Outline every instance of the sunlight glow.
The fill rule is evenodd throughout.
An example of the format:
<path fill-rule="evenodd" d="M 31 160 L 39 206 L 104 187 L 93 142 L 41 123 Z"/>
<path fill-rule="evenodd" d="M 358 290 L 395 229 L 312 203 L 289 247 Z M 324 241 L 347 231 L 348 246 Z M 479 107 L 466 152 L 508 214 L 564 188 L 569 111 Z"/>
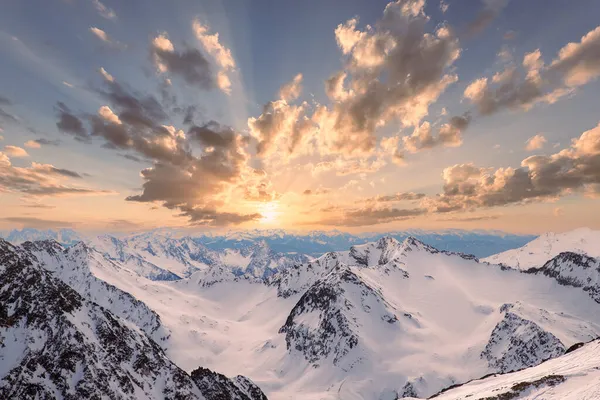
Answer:
<path fill-rule="evenodd" d="M 282 213 L 279 210 L 278 212 L 279 206 L 278 202 L 270 202 L 261 206 L 259 212 L 262 216 L 259 222 L 266 224 L 270 224 L 274 223 L 278 220 L 278 216 Z"/>

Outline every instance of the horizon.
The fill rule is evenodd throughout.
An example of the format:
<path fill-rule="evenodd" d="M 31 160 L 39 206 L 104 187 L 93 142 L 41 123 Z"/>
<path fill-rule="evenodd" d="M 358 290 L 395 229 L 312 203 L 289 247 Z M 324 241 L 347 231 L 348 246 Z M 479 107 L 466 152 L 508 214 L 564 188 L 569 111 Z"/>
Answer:
<path fill-rule="evenodd" d="M 589 0 L 576 2 L 487 0 L 468 2 L 415 0 L 325 3 L 314 0 L 299 3 L 205 2 L 182 0 L 177 2 L 38 1 L 35 7 L 9 1 L 0 17 L 0 56 L 4 60 L 0 83 L 0 230 L 70 228 L 80 232 L 147 232 L 159 229 L 216 234 L 278 229 L 299 234 L 340 231 L 355 235 L 418 230 L 429 232 L 449 230 L 499 232 L 522 235 L 569 231 L 583 226 L 600 230 L 600 119 L 595 108 L 600 90 L 600 2 Z"/>

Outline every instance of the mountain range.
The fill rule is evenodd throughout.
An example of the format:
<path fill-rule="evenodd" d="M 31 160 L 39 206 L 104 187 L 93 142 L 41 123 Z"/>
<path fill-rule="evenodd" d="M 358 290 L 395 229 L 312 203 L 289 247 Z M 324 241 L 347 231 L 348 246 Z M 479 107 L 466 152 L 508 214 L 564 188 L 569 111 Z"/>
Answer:
<path fill-rule="evenodd" d="M 513 249 L 481 260 L 474 255 L 436 247 L 411 236 L 400 241 L 390 235 L 318 256 L 273 250 L 267 240 L 238 241 L 236 246 L 221 248 L 187 237 L 176 237 L 153 232 L 122 237 L 105 235 L 65 244 L 53 239 L 1 245 L 0 266 L 0 337 L 4 345 L 0 350 L 0 389 L 4 394 L 43 395 L 67 398 L 113 390 L 116 398 L 187 398 L 356 399 L 391 399 L 416 397 L 513 399 L 542 391 L 560 399 L 575 384 L 587 395 L 597 389 L 598 375 L 591 366 L 600 364 L 598 342 L 590 342 L 600 336 L 600 271 L 598 231 L 579 230 L 567 233 L 542 235 L 519 249 Z M 27 370 L 27 380 L 15 379 Z"/>
<path fill-rule="evenodd" d="M 410 237 L 414 237 L 439 249 L 472 254 L 478 257 L 485 257 L 522 246 L 538 236 L 532 235 L 519 235 L 496 231 L 477 231 L 455 230 L 425 231 L 421 230 L 399 231 L 383 233 L 364 233 L 356 235 L 338 231 L 316 231 L 295 234 L 282 230 L 260 230 L 234 231 L 221 234 L 206 232 L 192 234 L 186 231 L 163 229 L 158 229 L 154 231 L 128 235 L 118 234 L 104 235 L 128 241 L 132 238 L 157 237 L 182 238 L 216 251 L 247 248 L 261 242 L 265 243 L 275 252 L 287 254 L 303 254 L 316 257 L 331 251 L 343 251 L 354 245 L 376 241 L 385 236 L 392 237 L 400 241 Z M 48 230 L 37 230 L 30 227 L 20 230 L 0 233 L 0 236 L 12 243 L 51 239 L 68 246 L 80 241 L 95 240 L 96 236 L 92 234 L 79 232 L 70 229 Z"/>

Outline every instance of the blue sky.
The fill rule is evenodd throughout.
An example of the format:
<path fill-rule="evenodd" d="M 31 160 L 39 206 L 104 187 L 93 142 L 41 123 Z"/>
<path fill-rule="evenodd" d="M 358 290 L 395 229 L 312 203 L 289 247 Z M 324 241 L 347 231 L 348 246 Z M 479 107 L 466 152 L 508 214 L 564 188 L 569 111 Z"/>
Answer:
<path fill-rule="evenodd" d="M 524 168 L 534 182 L 539 164 L 525 168 L 520 163 L 536 153 L 551 158 L 598 124 L 598 41 L 592 41 L 562 69 L 549 66 L 568 43 L 578 43 L 598 26 L 600 7 L 597 1 L 432 1 L 402 0 L 395 4 L 397 24 L 387 28 L 381 23 L 388 1 L 173 1 L 50 0 L 5 2 L 0 18 L 0 93 L 2 110 L 16 118 L 0 120 L 3 154 L 11 160 L 4 168 L 0 194 L 8 205 L 0 216 L 3 226 L 74 226 L 84 229 L 138 229 L 159 226 L 232 227 L 337 228 L 353 230 L 379 230 L 418 227 L 492 228 L 516 231 L 562 230 L 585 224 L 600 227 L 600 217 L 589 217 L 597 206 L 595 171 L 585 173 L 573 184 L 532 182 L 534 194 L 513 195 L 510 182 L 501 187 L 478 184 L 476 193 L 446 193 L 444 171 L 453 166 L 473 163 L 480 170 L 459 182 L 462 188 L 502 168 Z M 346 86 L 367 84 L 362 74 L 378 71 L 368 84 L 392 85 L 387 79 L 395 72 L 392 54 L 405 39 L 385 30 L 424 20 L 423 33 L 457 48 L 457 57 L 434 59 L 446 63 L 441 73 L 425 82 L 432 86 L 450 75 L 455 79 L 430 99 L 423 115 L 399 118 L 395 106 L 404 110 L 411 101 L 403 91 L 403 103 L 387 104 L 373 120 L 375 129 L 359 129 L 353 124 L 342 127 L 351 117 L 361 89 L 345 100 L 335 99 L 325 89 L 325 81 L 339 71 L 347 72 Z M 192 128 L 208 128 L 229 139 L 225 126 L 234 128 L 236 147 L 218 148 L 228 158 L 219 164 L 225 172 L 198 173 L 180 197 L 147 192 L 153 178 L 139 176 L 142 170 L 164 163 L 130 142 L 117 146 L 101 133 L 93 133 L 92 118 L 104 107 L 125 116 L 105 94 L 118 86 L 137 99 L 155 97 L 167 115 L 149 132 L 137 133 L 134 126 L 119 126 L 149 142 L 163 124 L 183 133 L 173 152 L 193 154 L 191 164 L 174 163 L 183 176 L 197 169 L 195 164 L 214 150 L 204 135 Z M 526 104 L 509 104 L 484 113 L 480 100 L 467 98 L 464 91 L 476 80 L 513 69 L 524 75 L 523 56 L 539 49 L 541 56 L 542 94 Z M 210 88 L 186 80 L 173 63 L 160 67 L 159 52 L 152 43 L 158 36 L 169 40 L 175 54 L 193 50 L 215 80 Z M 365 69 L 359 42 L 346 52 L 335 29 L 357 17 L 354 32 L 364 32 L 363 39 L 387 37 L 391 50 L 385 50 L 384 60 Z M 412 145 L 405 141 L 425 121 L 431 123 L 433 138 L 452 117 L 465 117 L 465 124 L 449 141 Z M 218 32 L 218 47 L 232 56 L 234 67 L 224 67 L 193 29 L 194 21 L 206 29 L 204 39 Z M 65 110 L 81 122 L 87 136 L 75 136 L 56 125 Z M 165 89 L 180 107 L 195 106 L 194 123 L 185 125 L 160 91 Z M 300 73 L 300 94 L 287 99 L 280 98 L 280 88 Z M 577 171 L 581 162 L 594 164 L 596 155 L 586 153 L 584 162 L 573 149 L 564 161 Z M 287 153 L 293 128 L 305 119 L 310 126 L 302 131 L 299 144 Z M 33 162 L 77 173 L 51 176 L 34 168 Z M 220 91 L 215 77 L 222 72 L 231 82 L 229 89 Z M 407 82 L 426 68 L 407 63 Z M 266 125 L 268 116 L 281 113 L 281 126 Z M 373 199 L 403 193 L 417 193 L 388 202 Z M 564 89 L 556 99 L 549 103 L 541 95 Z M 537 135 L 544 139 L 527 151 L 526 141 Z M 25 187 L 14 182 L 25 174 L 32 179 Z M 393 138 L 397 148 L 384 150 L 385 139 Z M 582 82 L 567 82 L 573 74 L 586 74 Z M 448 27 L 452 38 L 439 37 L 440 27 Z M 273 100 L 281 108 L 263 111 L 263 106 Z M 401 8 L 407 4 L 420 7 L 414 14 Z M 111 83 L 97 71 L 102 68 L 110 74 Z M 161 180 L 161 190 L 175 183 Z M 339 116 L 337 125 L 326 125 Z M 252 118 L 265 123 L 252 125 Z"/>

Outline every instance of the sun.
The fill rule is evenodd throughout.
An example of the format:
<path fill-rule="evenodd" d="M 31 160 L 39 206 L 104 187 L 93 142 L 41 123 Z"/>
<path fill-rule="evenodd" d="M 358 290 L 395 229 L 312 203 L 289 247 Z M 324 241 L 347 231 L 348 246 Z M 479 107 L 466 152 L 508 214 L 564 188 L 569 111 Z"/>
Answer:
<path fill-rule="evenodd" d="M 262 216 L 259 222 L 266 224 L 271 224 L 276 222 L 281 212 L 279 212 L 279 204 L 276 202 L 270 202 L 261 206 L 259 212 Z"/>

